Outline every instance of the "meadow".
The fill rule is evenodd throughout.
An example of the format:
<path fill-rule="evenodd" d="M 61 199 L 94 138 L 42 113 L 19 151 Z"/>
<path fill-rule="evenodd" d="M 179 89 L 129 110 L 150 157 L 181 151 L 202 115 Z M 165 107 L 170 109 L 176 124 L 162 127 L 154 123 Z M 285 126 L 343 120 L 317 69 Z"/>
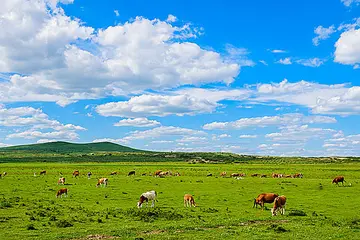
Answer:
<path fill-rule="evenodd" d="M 106 239 L 110 238 L 131 239 L 246 239 L 360 239 L 360 211 L 358 205 L 360 201 L 359 189 L 360 175 L 360 165 L 357 161 L 343 164 L 333 163 L 329 164 L 267 163 L 196 164 L 180 162 L 83 163 L 64 163 L 0 163 L 0 172 L 6 171 L 8 175 L 0 180 L 0 239 Z M 270 212 L 271 204 L 267 204 L 267 209 L 263 210 L 253 208 L 253 199 L 262 192 L 274 192 L 287 197 L 287 202 L 285 215 L 272 217 Z M 155 208 L 145 207 L 139 210 L 136 206 L 140 194 L 149 190 L 156 190 L 159 196 Z M 288 174 L 299 172 L 305 174 L 303 179 L 281 178 L 281 179 L 250 177 L 253 173 L 269 174 L 273 172 Z M 55 198 L 56 191 L 62 187 L 56 184 L 61 172 L 66 179 L 65 187 L 69 189 L 69 197 Z M 159 169 L 165 171 L 179 172 L 182 176 L 172 176 L 161 178 L 140 175 L 144 173 L 152 173 Z M 194 194 L 197 208 L 183 208 L 183 197 L 185 193 Z M 234 172 L 243 172 L 248 175 L 242 179 L 218 177 L 221 171 Z M 347 182 L 344 187 L 330 184 L 336 175 L 344 175 Z M 109 185 L 105 188 L 95 186 L 99 177 L 109 177 Z M 73 170 L 80 170 L 80 178 L 72 178 Z M 38 176 L 39 172 L 44 169 L 48 171 L 46 176 Z M 136 176 L 126 176 L 130 170 L 136 170 Z M 90 170 L 93 174 L 92 178 L 88 180 L 86 174 Z M 109 176 L 112 171 L 118 171 L 119 175 Z M 207 173 L 212 173 L 213 177 L 207 177 Z"/>

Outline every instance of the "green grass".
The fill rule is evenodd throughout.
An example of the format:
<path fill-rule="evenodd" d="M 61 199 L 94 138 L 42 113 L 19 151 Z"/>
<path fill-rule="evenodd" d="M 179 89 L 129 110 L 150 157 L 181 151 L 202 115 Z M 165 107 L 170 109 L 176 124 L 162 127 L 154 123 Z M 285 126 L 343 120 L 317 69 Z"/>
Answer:
<path fill-rule="evenodd" d="M 214 164 L 159 163 L 4 163 L 0 165 L 0 172 L 7 171 L 8 175 L 0 180 L 0 239 L 86 239 L 87 236 L 96 234 L 121 237 L 122 239 L 263 239 L 360 239 L 360 211 L 358 207 L 359 202 L 360 164 L 356 162 L 344 164 L 316 164 L 266 163 Z M 270 203 L 267 210 L 253 209 L 253 198 L 263 192 L 275 192 L 288 198 L 285 216 L 271 217 Z M 286 174 L 301 172 L 305 175 L 303 179 L 279 179 L 246 177 L 240 180 L 218 177 L 221 171 L 237 172 L 270 174 L 275 171 Z M 136 203 L 141 193 L 153 189 L 158 192 L 158 201 L 155 208 L 136 209 Z M 60 172 L 64 173 L 69 191 L 69 197 L 56 199 L 55 194 L 60 187 L 56 184 Z M 139 174 L 153 172 L 158 169 L 176 171 L 180 172 L 180 177 L 157 178 L 150 176 L 141 176 Z M 198 207 L 189 209 L 183 207 L 182 196 L 186 193 L 193 194 Z M 345 187 L 338 187 L 331 184 L 332 178 L 338 175 L 344 175 L 347 181 Z M 107 188 L 95 188 L 96 179 L 100 177 L 109 177 L 109 184 Z M 32 173 L 47 169 L 48 175 L 34 177 Z M 81 174 L 79 179 L 72 178 L 71 173 L 77 169 Z M 126 176 L 130 170 L 135 170 L 137 174 L 134 178 Z M 94 175 L 89 181 L 84 174 L 88 171 L 92 171 Z M 119 171 L 120 175 L 112 176 L 108 175 L 113 171 Z M 213 177 L 205 177 L 209 173 L 213 173 Z"/>
<path fill-rule="evenodd" d="M 51 142 L 47 143 L 35 144 L 14 146 L 8 147 L 0 148 L 0 152 L 26 151 L 27 152 L 58 153 L 74 153 L 72 152 L 81 153 L 104 152 L 138 152 L 142 150 L 139 150 L 109 142 L 89 143 L 80 144 L 80 143 L 56 142 Z"/>

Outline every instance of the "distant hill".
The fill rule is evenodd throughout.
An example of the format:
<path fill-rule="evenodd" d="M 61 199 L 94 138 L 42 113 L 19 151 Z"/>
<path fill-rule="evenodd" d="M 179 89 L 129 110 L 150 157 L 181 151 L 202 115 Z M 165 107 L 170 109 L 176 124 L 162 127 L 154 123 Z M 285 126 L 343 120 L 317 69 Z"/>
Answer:
<path fill-rule="evenodd" d="M 46 143 L 34 144 L 27 145 L 23 145 L 15 146 L 0 148 L 0 152 L 18 151 L 35 152 L 49 152 L 66 153 L 70 153 L 74 152 L 79 153 L 104 152 L 141 152 L 142 150 L 135 149 L 117 144 L 108 142 L 91 143 L 79 144 L 81 143 L 58 142 L 50 142 Z"/>

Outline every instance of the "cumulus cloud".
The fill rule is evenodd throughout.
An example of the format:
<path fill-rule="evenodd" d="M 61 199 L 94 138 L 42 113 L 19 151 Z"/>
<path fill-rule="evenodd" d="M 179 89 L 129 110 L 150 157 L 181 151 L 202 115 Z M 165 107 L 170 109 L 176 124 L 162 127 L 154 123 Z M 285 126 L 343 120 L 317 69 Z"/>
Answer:
<path fill-rule="evenodd" d="M 343 64 L 353 65 L 359 63 L 360 63 L 360 29 L 350 29 L 350 30 L 343 32 L 340 37 L 335 44 L 335 57 L 334 61 Z"/>
<path fill-rule="evenodd" d="M 286 114 L 278 116 L 269 116 L 250 118 L 242 118 L 236 121 L 228 122 L 214 122 L 203 125 L 203 129 L 209 130 L 213 130 L 217 129 L 219 130 L 238 129 L 242 129 L 252 127 L 256 127 L 281 126 L 310 123 L 335 123 L 336 119 L 331 117 L 323 116 L 303 116 L 305 115 L 294 113 L 296 114 Z"/>
<path fill-rule="evenodd" d="M 19 0 L 4 0 L 0 12 L 0 26 L 2 30 L 0 34 L 0 72 L 9 73 L 8 80 L 0 82 L 0 101 L 4 102 L 27 101 L 51 101 L 63 106 L 82 99 L 94 99 L 106 96 L 115 96 L 138 92 L 149 88 L 156 89 L 170 88 L 189 84 L 196 85 L 218 82 L 231 84 L 240 72 L 240 64 L 222 56 L 217 52 L 203 49 L 197 44 L 190 42 L 190 38 L 195 38 L 202 34 L 200 29 L 187 24 L 173 26 L 171 22 L 137 17 L 131 21 L 101 29 L 96 29 L 86 26 L 81 20 L 69 17 L 61 7 L 58 1 L 36 0 L 23 1 Z M 60 3 L 73 3 L 65 0 Z"/>
<path fill-rule="evenodd" d="M 171 14 L 169 14 L 166 20 L 168 22 L 172 23 L 177 21 L 177 17 Z"/>
<path fill-rule="evenodd" d="M 125 119 L 121 120 L 113 125 L 115 126 L 122 127 L 126 126 L 139 127 L 153 127 L 161 124 L 159 122 L 155 120 L 150 120 L 146 118 L 134 118 L 132 119 Z"/>

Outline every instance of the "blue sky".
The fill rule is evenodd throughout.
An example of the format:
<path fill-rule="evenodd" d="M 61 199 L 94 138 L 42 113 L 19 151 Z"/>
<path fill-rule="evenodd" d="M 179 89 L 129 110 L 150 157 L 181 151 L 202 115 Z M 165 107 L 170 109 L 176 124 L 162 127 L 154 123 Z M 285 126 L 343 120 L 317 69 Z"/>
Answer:
<path fill-rule="evenodd" d="M 208 1 L 151 1 L 19 0 L 5 0 L 0 13 L 0 146 L 53 141 L 89 142 L 108 141 L 143 149 L 169 151 L 222 151 L 246 154 L 298 156 L 360 155 L 360 0 L 307 1 L 234 1 L 230 2 Z"/>

